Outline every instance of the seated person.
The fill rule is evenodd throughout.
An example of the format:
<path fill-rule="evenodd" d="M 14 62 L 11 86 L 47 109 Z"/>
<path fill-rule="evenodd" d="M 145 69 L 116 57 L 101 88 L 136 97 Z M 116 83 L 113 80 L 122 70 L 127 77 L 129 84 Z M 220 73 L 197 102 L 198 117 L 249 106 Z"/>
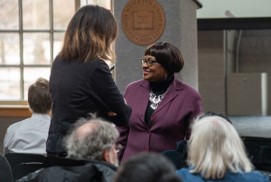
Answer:
<path fill-rule="evenodd" d="M 46 140 L 47 140 L 50 123 L 51 109 L 52 104 L 49 89 L 49 84 L 48 80 L 42 78 L 38 78 L 36 82 L 31 85 L 28 90 L 28 101 L 30 109 L 32 113 L 31 117 L 15 123 L 9 126 L 5 135 L 4 140 L 4 154 L 11 153 L 28 153 L 41 154 L 45 155 L 46 153 L 45 148 L 46 150 Z"/>
<path fill-rule="evenodd" d="M 207 181 L 236 182 L 243 181 L 250 182 L 259 181 L 265 182 L 269 181 L 268 177 L 258 171 L 253 170 L 253 166 L 250 161 L 245 151 L 244 145 L 236 130 L 231 123 L 224 118 L 218 115 L 206 115 L 204 116 L 199 116 L 195 121 L 192 127 L 191 137 L 188 143 L 188 167 L 177 170 L 177 173 L 184 182 L 189 181 L 195 181 L 199 182 Z"/>
<path fill-rule="evenodd" d="M 180 156 L 181 159 L 181 163 L 179 159 L 178 163 L 179 161 L 179 164 L 175 166 L 180 166 L 179 168 L 183 167 L 187 167 L 187 140 L 180 140 L 182 141 L 178 141 L 177 144 L 176 149 Z M 199 119 L 202 119 L 203 117 L 214 116 L 218 116 L 223 118 L 227 121 L 232 124 L 231 120 L 226 116 L 220 113 L 216 113 L 211 111 L 206 111 L 208 112 L 202 113 L 199 117 Z M 174 155 L 174 152 L 173 153 Z"/>
<path fill-rule="evenodd" d="M 68 154 L 67 157 L 72 159 L 87 160 L 92 160 L 105 161 L 114 165 L 118 166 L 117 150 L 116 145 L 116 141 L 119 134 L 114 124 L 110 123 L 106 121 L 101 118 L 93 118 L 91 119 L 82 119 L 78 121 L 75 125 L 75 127 L 69 135 L 64 139 Z"/>
<path fill-rule="evenodd" d="M 51 161 L 56 164 L 53 164 L 49 167 L 44 168 L 40 170 L 30 174 L 18 180 L 18 182 L 31 181 L 45 181 L 49 182 L 58 181 L 58 182 L 65 181 L 78 181 L 82 182 L 87 181 L 91 181 L 95 179 L 95 181 L 111 182 L 115 173 L 116 168 L 118 165 L 118 161 L 116 145 L 115 145 L 117 138 L 119 135 L 117 130 L 113 124 L 103 120 L 100 118 L 94 118 L 90 119 L 81 119 L 75 123 L 74 127 L 64 140 L 68 155 L 66 159 L 64 158 L 56 158 L 54 155 Z M 62 164 L 56 161 L 62 161 L 63 166 Z"/>
<path fill-rule="evenodd" d="M 157 153 L 140 153 L 133 156 L 122 163 L 119 168 L 115 177 L 115 182 L 179 182 L 181 181 L 178 177 L 175 172 L 175 168 L 171 162 L 166 158 L 162 155 Z"/>

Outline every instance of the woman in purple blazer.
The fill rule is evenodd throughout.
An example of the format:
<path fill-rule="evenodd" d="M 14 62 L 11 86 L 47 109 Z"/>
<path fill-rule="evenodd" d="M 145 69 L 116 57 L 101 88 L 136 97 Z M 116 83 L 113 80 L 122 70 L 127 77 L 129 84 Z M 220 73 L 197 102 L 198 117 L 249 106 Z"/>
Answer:
<path fill-rule="evenodd" d="M 129 127 L 119 127 L 120 135 L 118 142 L 124 148 L 119 152 L 120 160 L 124 160 L 137 153 L 145 151 L 146 152 L 161 152 L 167 150 L 176 150 L 176 142 L 189 137 L 190 133 L 190 123 L 198 114 L 202 112 L 202 104 L 200 94 L 189 86 L 183 83 L 174 76 L 174 73 L 180 72 L 183 67 L 184 61 L 180 50 L 172 44 L 164 42 L 160 42 L 151 46 L 145 51 L 145 55 L 143 59 L 141 59 L 143 72 L 143 79 L 129 84 L 126 89 L 124 95 L 128 105 L 132 107 L 132 113 L 129 122 Z"/>

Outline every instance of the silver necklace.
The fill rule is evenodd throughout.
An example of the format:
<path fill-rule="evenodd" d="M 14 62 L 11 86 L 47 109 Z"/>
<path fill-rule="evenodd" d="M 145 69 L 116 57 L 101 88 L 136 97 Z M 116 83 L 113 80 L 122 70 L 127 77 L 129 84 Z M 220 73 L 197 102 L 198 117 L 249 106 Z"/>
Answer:
<path fill-rule="evenodd" d="M 154 94 L 151 90 L 149 99 L 150 103 L 150 107 L 154 110 L 156 109 L 164 97 L 166 93 L 166 92 L 160 95 L 158 95 Z"/>

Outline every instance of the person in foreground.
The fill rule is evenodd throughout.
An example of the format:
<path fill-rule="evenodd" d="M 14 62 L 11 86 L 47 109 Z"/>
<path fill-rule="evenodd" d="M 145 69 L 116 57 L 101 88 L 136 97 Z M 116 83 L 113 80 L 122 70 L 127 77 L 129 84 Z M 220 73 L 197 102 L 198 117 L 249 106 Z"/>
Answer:
<path fill-rule="evenodd" d="M 244 145 L 236 130 L 231 123 L 221 116 L 216 116 L 205 116 L 203 117 L 199 116 L 195 121 L 193 125 L 190 138 L 188 142 L 188 163 L 189 167 L 177 170 L 177 173 L 181 179 L 185 182 L 191 181 L 196 182 L 212 181 L 235 182 L 265 182 L 269 181 L 268 177 L 259 171 L 253 170 L 253 166 L 248 157 L 245 151 Z"/>
<path fill-rule="evenodd" d="M 118 161 L 116 145 L 116 141 L 119 134 L 116 128 L 113 124 L 106 121 L 101 118 L 94 117 L 90 119 L 83 119 L 83 118 L 76 122 L 74 127 L 68 135 L 64 139 L 67 150 L 67 158 L 60 158 L 53 156 L 49 156 L 47 160 L 49 160 L 51 166 L 30 174 L 18 180 L 19 182 L 28 181 L 41 181 L 52 182 L 56 181 L 60 182 L 69 181 L 78 181 L 82 182 L 92 181 L 111 182 L 116 172 Z M 49 162 L 45 160 L 46 166 Z"/>
<path fill-rule="evenodd" d="M 127 125 L 131 112 L 131 108 L 125 104 L 124 98 L 119 91 L 113 79 L 108 65 L 105 61 L 113 62 L 115 56 L 112 50 L 112 45 L 116 39 L 117 31 L 117 23 L 110 10 L 104 8 L 96 5 L 87 5 L 80 8 L 71 19 L 67 28 L 62 49 L 53 62 L 50 77 L 50 90 L 52 97 L 53 104 L 52 113 L 52 120 L 49 132 L 46 149 L 48 155 L 66 156 L 66 151 L 63 142 L 63 138 L 67 133 L 70 128 L 75 121 L 82 117 L 88 117 L 89 113 L 94 113 L 98 116 L 110 121 L 119 126 L 123 126 Z"/>
<path fill-rule="evenodd" d="M 8 127 L 7 131 L 4 138 L 4 154 L 11 153 L 29 153 L 46 155 L 46 142 L 48 135 L 49 128 L 51 119 L 51 111 L 52 103 L 50 94 L 49 89 L 49 81 L 43 78 L 39 78 L 32 84 L 31 84 L 28 90 L 28 101 L 31 113 L 32 113 L 31 117 L 25 119 L 19 122 L 15 123 Z"/>
<path fill-rule="evenodd" d="M 175 172 L 175 168 L 170 161 L 162 155 L 161 154 L 153 153 L 139 153 L 126 160 L 126 161 L 121 164 L 117 171 L 114 182 L 139 182 L 137 181 L 144 182 L 181 182 L 181 181 L 178 177 Z"/>
<path fill-rule="evenodd" d="M 159 42 L 150 46 L 146 49 L 144 58 L 140 60 L 142 65 L 143 73 L 143 79 L 129 84 L 126 88 L 124 95 L 128 105 L 132 107 L 132 113 L 129 122 L 129 127 L 119 127 L 120 135 L 118 141 L 123 147 L 119 157 L 123 161 L 135 154 L 143 151 L 150 152 L 159 152 L 176 149 L 176 142 L 188 138 L 190 133 L 189 129 L 191 121 L 200 113 L 202 112 L 202 105 L 201 98 L 198 92 L 191 87 L 177 79 L 174 75 L 182 70 L 184 62 L 181 52 L 176 46 L 166 42 Z"/>
<path fill-rule="evenodd" d="M 118 165 L 117 149 L 116 142 L 119 134 L 114 124 L 110 123 L 106 121 L 101 118 L 97 118 L 93 115 L 93 119 L 85 119 L 83 118 L 77 122 L 74 129 L 70 134 L 65 137 L 65 142 L 68 153 L 67 158 L 82 160 L 91 160 L 104 161 L 112 164 L 117 167 Z"/>

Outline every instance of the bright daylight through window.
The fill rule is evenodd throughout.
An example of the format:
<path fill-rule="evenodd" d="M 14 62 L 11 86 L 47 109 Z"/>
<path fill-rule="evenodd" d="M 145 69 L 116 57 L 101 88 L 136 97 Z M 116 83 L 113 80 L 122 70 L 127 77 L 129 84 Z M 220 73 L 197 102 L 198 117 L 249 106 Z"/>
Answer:
<path fill-rule="evenodd" d="M 27 100 L 27 91 L 30 84 L 39 77 L 43 77 L 49 79 L 51 63 L 61 48 L 64 34 L 68 23 L 75 11 L 77 6 L 89 4 L 97 4 L 109 8 L 111 7 L 110 0 L 56 0 L 0 0 L 0 15 L 1 19 L 0 24 L 0 102 L 11 101 L 23 101 Z"/>
<path fill-rule="evenodd" d="M 19 101 L 26 100 L 27 96 L 27 91 L 30 84 L 39 77 L 49 78 L 51 62 L 59 49 L 61 45 L 65 29 L 70 18 L 75 10 L 75 4 L 73 0 L 60 0 L 56 1 L 50 0 L 0 0 L 0 14 L 1 18 L 0 27 L 0 101 Z"/>

